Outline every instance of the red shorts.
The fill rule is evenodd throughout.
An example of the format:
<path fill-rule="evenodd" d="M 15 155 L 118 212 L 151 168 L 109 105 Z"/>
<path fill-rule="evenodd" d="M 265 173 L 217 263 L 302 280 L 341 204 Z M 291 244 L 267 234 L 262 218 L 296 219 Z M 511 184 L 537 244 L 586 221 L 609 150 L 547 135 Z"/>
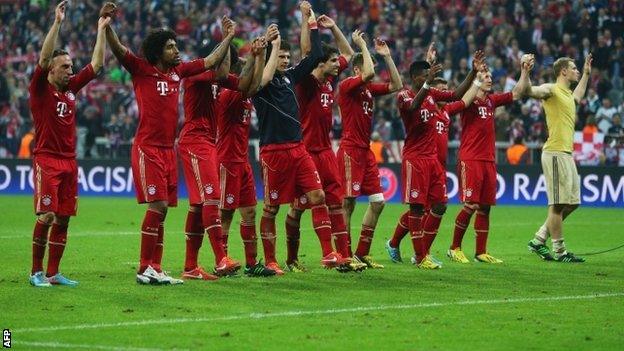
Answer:
<path fill-rule="evenodd" d="M 402 169 L 403 203 L 427 205 L 443 203 L 447 200 L 446 193 L 446 183 L 445 172 L 437 159 L 404 158 L 402 165 Z"/>
<path fill-rule="evenodd" d="M 342 206 L 343 192 L 339 175 L 337 158 L 332 149 L 328 149 L 318 152 L 319 153 L 310 152 L 310 155 L 318 171 L 322 184 L 326 200 L 327 206 L 336 205 Z M 307 196 L 303 195 L 294 201 L 293 207 L 300 209 L 305 209 L 310 207 Z"/>
<path fill-rule="evenodd" d="M 160 147 L 134 144 L 132 148 L 131 159 L 131 165 L 136 195 L 138 203 L 146 203 L 158 201 L 168 201 L 168 206 L 173 207 L 177 206 L 177 163 L 174 148 Z"/>
<path fill-rule="evenodd" d="M 78 174 L 77 163 L 75 159 L 68 159 L 56 158 L 51 156 L 37 155 L 33 158 L 34 178 L 34 201 L 35 213 L 39 214 L 47 212 L 52 212 L 60 216 L 75 216 L 77 208 L 78 184 Z"/>
<path fill-rule="evenodd" d="M 250 164 L 247 162 L 222 162 L 220 165 L 220 188 L 221 192 L 220 203 L 220 208 L 232 210 L 242 207 L 256 206 L 256 192 L 253 174 Z"/>
<path fill-rule="evenodd" d="M 381 180 L 377 164 L 374 155 L 370 149 L 366 149 L 354 147 L 340 147 L 337 154 L 338 164 L 339 170 L 344 191 L 345 197 L 350 198 L 357 197 L 361 195 L 383 194 L 383 190 L 381 186 Z"/>
<path fill-rule="evenodd" d="M 470 160 L 471 161 L 460 161 L 458 165 L 459 182 L 461 191 L 459 199 L 463 202 L 475 203 L 487 205 L 493 205 L 496 203 L 497 177 L 495 162 Z"/>
<path fill-rule="evenodd" d="M 264 202 L 269 205 L 274 206 L 286 203 L 291 203 L 298 197 L 311 191 L 322 189 L 321 180 L 311 157 L 306 150 L 303 143 L 284 145 L 284 148 L 271 150 L 261 149 L 260 154 L 264 187 Z M 288 145 L 293 145 L 289 149 Z"/>
<path fill-rule="evenodd" d="M 217 155 L 215 146 L 207 143 L 201 144 L 179 145 L 178 150 L 181 160 L 189 198 L 190 205 L 199 205 L 204 203 L 209 200 L 220 200 L 220 194 Z"/>

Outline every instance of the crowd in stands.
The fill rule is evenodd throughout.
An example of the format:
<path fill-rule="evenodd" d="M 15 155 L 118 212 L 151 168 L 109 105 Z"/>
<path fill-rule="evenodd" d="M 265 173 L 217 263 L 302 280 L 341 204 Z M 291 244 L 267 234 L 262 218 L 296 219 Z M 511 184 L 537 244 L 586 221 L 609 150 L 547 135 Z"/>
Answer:
<path fill-rule="evenodd" d="M 452 88 L 463 80 L 471 66 L 471 54 L 478 49 L 484 49 L 495 82 L 494 91 L 510 91 L 519 76 L 519 61 L 522 53 L 534 53 L 537 61 L 532 76 L 533 84 L 552 81 L 552 63 L 560 56 L 572 57 L 580 68 L 588 52 L 593 52 L 594 64 L 586 96 L 580 105 L 576 129 L 607 134 L 606 144 L 622 145 L 624 104 L 624 2 L 615 0 L 577 0 L 573 1 L 519 0 L 434 1 L 430 0 L 338 0 L 334 1 L 311 1 L 314 11 L 332 16 L 345 34 L 358 28 L 368 32 L 368 38 L 381 37 L 389 43 L 400 72 L 406 73 L 411 61 L 422 57 L 429 43 L 436 42 L 439 60 L 444 65 L 443 76 Z M 261 1 L 257 0 L 138 0 L 117 2 L 120 9 L 114 24 L 122 42 L 138 54 L 141 42 L 150 28 L 166 26 L 176 30 L 183 60 L 205 55 L 208 46 L 221 38 L 219 19 L 225 13 L 238 23 L 236 43 L 240 55 L 247 55 L 249 38 L 261 35 L 269 23 L 278 23 L 283 38 L 294 44 L 299 43 L 300 12 L 296 0 Z M 18 157 L 23 136 L 32 140 L 32 122 L 28 104 L 29 97 L 28 86 L 44 38 L 53 19 L 54 3 L 46 0 L 0 1 L 0 157 Z M 137 109 L 129 75 L 108 52 L 104 74 L 78 97 L 79 155 L 83 157 L 125 157 L 137 123 Z M 60 36 L 60 45 L 69 51 L 77 68 L 89 63 L 95 38 L 98 12 L 102 1 L 86 0 L 71 3 Z M 540 145 L 547 137 L 544 114 L 539 102 L 529 99 L 497 111 L 497 140 L 513 143 L 517 140 Z M 374 129 L 381 141 L 400 140 L 405 136 L 398 114 L 394 96 L 377 100 Z M 450 129 L 450 140 L 458 140 L 461 129 L 456 118 Z M 335 111 L 334 138 L 339 138 L 341 130 L 339 112 Z M 376 79 L 388 79 L 389 75 L 381 59 Z M 106 149 L 94 147 L 96 140 L 106 140 Z M 294 45 L 293 61 L 298 62 L 298 44 Z M 330 33 L 324 33 L 324 41 L 331 41 Z M 405 75 L 404 84 L 410 84 Z"/>

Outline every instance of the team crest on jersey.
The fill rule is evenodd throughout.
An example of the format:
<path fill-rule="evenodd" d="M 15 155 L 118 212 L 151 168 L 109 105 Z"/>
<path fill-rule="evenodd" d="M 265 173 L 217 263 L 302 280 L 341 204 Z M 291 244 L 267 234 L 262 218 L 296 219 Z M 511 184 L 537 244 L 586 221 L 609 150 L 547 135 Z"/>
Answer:
<path fill-rule="evenodd" d="M 67 98 L 71 101 L 74 101 L 75 99 L 75 95 L 70 91 L 66 92 L 66 94 Z"/>
<path fill-rule="evenodd" d="M 413 198 L 418 198 L 419 194 L 419 191 L 417 190 L 411 190 L 410 195 Z"/>
<path fill-rule="evenodd" d="M 155 196 L 156 190 L 156 186 L 152 184 L 150 184 L 149 186 L 148 184 L 147 190 L 148 194 L 153 196 L 154 194 Z"/>
<path fill-rule="evenodd" d="M 235 199 L 233 195 L 234 194 L 227 194 L 227 195 L 225 199 L 226 203 L 231 205 L 232 204 L 233 204 Z"/>
<path fill-rule="evenodd" d="M 303 195 L 299 198 L 299 203 L 303 205 L 307 204 L 308 200 L 307 196 Z"/>
<path fill-rule="evenodd" d="M 469 198 L 472 196 L 473 192 L 474 191 L 470 188 L 468 188 L 463 191 L 464 195 L 464 197 Z"/>
<path fill-rule="evenodd" d="M 361 188 L 361 186 L 359 182 L 354 182 L 352 186 L 353 190 L 355 191 L 359 191 Z"/>
<path fill-rule="evenodd" d="M 180 80 L 179 76 L 175 73 L 172 73 L 171 75 L 171 79 L 174 81 L 178 81 Z"/>
<path fill-rule="evenodd" d="M 271 191 L 270 192 L 270 197 L 272 200 L 276 200 L 278 197 L 279 196 L 278 191 L 274 190 L 273 190 Z"/>
<path fill-rule="evenodd" d="M 41 201 L 44 206 L 49 206 L 51 203 L 52 202 L 51 197 L 50 195 L 43 195 Z"/>
<path fill-rule="evenodd" d="M 212 185 L 213 184 L 209 184 L 204 186 L 204 190 L 206 194 L 212 194 L 214 191 L 214 189 Z"/>

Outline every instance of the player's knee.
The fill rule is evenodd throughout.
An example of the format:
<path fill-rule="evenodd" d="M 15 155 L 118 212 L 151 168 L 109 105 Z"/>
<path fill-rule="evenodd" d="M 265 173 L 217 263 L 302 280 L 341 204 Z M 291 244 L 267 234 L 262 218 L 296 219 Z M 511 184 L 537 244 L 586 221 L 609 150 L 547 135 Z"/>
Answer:
<path fill-rule="evenodd" d="M 66 226 L 69 224 L 70 218 L 69 216 L 55 216 L 54 220 L 54 224 L 55 223 L 62 226 Z"/>
<path fill-rule="evenodd" d="M 424 205 L 420 204 L 410 204 L 410 214 L 416 216 L 420 216 L 424 215 Z"/>
<path fill-rule="evenodd" d="M 447 209 L 447 208 L 446 204 L 440 203 L 436 204 L 435 204 L 431 207 L 431 211 L 435 214 L 439 216 L 440 216 L 444 215 Z"/>
<path fill-rule="evenodd" d="M 491 206 L 489 205 L 479 205 L 477 212 L 483 215 L 489 215 L 491 208 Z"/>
<path fill-rule="evenodd" d="M 43 213 L 38 216 L 38 220 L 43 223 L 47 225 L 51 225 L 53 222 L 55 218 L 55 214 L 52 212 L 46 212 L 44 213 Z"/>
<path fill-rule="evenodd" d="M 163 218 L 166 216 L 168 207 L 167 206 L 167 202 L 165 201 L 155 201 L 149 203 L 148 207 L 150 210 L 158 212 L 162 214 Z"/>
<path fill-rule="evenodd" d="M 379 214 L 381 213 L 385 205 L 385 203 L 382 199 L 382 201 L 373 201 L 369 202 L 370 207 L 372 212 L 378 215 Z"/>
<path fill-rule="evenodd" d="M 230 222 L 232 219 L 234 214 L 234 210 L 226 209 L 221 209 L 220 212 L 220 214 L 222 221 L 226 221 Z M 241 210 L 241 217 L 243 217 L 242 212 Z"/>
<path fill-rule="evenodd" d="M 266 203 L 263 209 L 263 217 L 272 218 L 274 218 L 277 214 L 279 211 L 279 206 L 274 206 L 266 205 Z"/>
<path fill-rule="evenodd" d="M 244 207 L 239 209 L 240 214 L 242 219 L 247 222 L 255 222 L 256 210 L 254 206 L 249 206 L 251 207 Z"/>
<path fill-rule="evenodd" d="M 300 220 L 301 217 L 303 213 L 304 212 L 300 209 L 292 208 L 292 206 L 289 210 L 288 215 L 290 217 L 297 220 Z"/>
<path fill-rule="evenodd" d="M 325 202 L 325 194 L 323 190 L 319 189 L 320 190 L 315 190 L 310 192 L 306 194 L 310 201 L 312 205 L 317 205 L 324 204 Z"/>
<path fill-rule="evenodd" d="M 354 210 L 355 206 L 355 198 L 345 198 L 343 201 L 343 207 L 345 211 L 351 212 Z"/>
<path fill-rule="evenodd" d="M 189 210 L 190 212 L 199 213 L 202 211 L 202 206 L 200 205 L 190 205 Z"/>
<path fill-rule="evenodd" d="M 478 210 L 479 208 L 479 204 L 475 203 L 464 203 L 464 207 L 468 209 L 471 213 Z"/>

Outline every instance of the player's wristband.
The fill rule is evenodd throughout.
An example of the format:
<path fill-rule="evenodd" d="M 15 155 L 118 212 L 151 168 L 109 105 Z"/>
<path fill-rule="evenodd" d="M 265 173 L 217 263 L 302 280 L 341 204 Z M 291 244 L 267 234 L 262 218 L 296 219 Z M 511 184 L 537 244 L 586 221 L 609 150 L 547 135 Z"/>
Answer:
<path fill-rule="evenodd" d="M 313 22 L 308 22 L 309 29 L 318 29 L 318 25 L 316 21 L 311 21 Z"/>
<path fill-rule="evenodd" d="M 481 87 L 482 84 L 483 83 L 477 80 L 474 80 L 473 83 L 477 88 Z"/>
<path fill-rule="evenodd" d="M 422 87 L 423 89 L 428 90 L 430 89 L 430 87 L 428 83 L 429 82 L 425 82 Z"/>

